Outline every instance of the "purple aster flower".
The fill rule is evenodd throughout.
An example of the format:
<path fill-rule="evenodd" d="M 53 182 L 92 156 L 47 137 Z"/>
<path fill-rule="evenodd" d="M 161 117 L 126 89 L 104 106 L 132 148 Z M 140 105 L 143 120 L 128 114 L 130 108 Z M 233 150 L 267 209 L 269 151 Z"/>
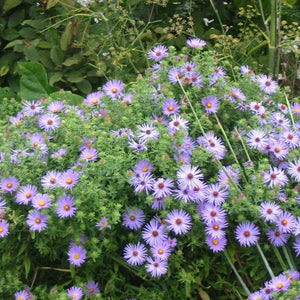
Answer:
<path fill-rule="evenodd" d="M 183 130 L 187 130 L 188 128 L 188 121 L 181 117 L 182 116 L 177 115 L 173 115 L 171 121 L 169 121 L 168 126 L 171 133 L 172 134 L 173 134 L 178 131 Z"/>
<path fill-rule="evenodd" d="M 41 147 L 46 147 L 46 143 L 44 138 L 42 134 L 39 132 L 35 132 L 37 133 L 33 133 L 30 137 L 30 145 L 35 148 L 44 149 Z"/>
<path fill-rule="evenodd" d="M 175 199 L 183 200 L 186 203 L 193 202 L 197 202 L 198 199 L 197 194 L 193 189 L 189 189 L 188 187 L 184 188 L 180 187 L 180 189 L 176 190 L 174 190 L 174 195 Z M 199 182 L 200 183 L 201 183 L 200 179 Z"/>
<path fill-rule="evenodd" d="M 75 186 L 79 179 L 79 174 L 76 172 L 70 169 L 61 174 L 58 179 L 58 185 L 62 187 L 67 189 L 71 189 Z"/>
<path fill-rule="evenodd" d="M 214 72 L 211 74 L 210 79 L 209 86 L 214 86 L 212 85 L 216 84 L 219 79 L 220 78 L 224 78 L 226 74 L 225 70 L 219 67 L 215 67 Z"/>
<path fill-rule="evenodd" d="M 130 229 L 135 230 L 139 228 L 144 224 L 145 220 L 145 216 L 142 210 L 140 209 L 136 209 L 128 208 L 126 212 L 124 213 L 123 214 L 123 225 Z"/>
<path fill-rule="evenodd" d="M 32 205 L 35 209 L 39 210 L 51 207 L 51 199 L 49 195 L 47 194 L 43 194 L 37 193 L 32 199 Z"/>
<path fill-rule="evenodd" d="M 207 114 L 216 113 L 218 110 L 219 106 L 217 97 L 213 96 L 207 96 L 209 97 L 204 97 L 201 102 L 205 109 Z"/>
<path fill-rule="evenodd" d="M 153 188 L 154 179 L 152 175 L 148 173 L 142 173 L 137 175 L 140 175 L 138 176 L 135 175 L 135 176 L 131 178 L 135 191 L 135 193 L 139 193 L 143 191 L 145 191 L 147 195 Z"/>
<path fill-rule="evenodd" d="M 147 124 L 146 123 L 137 127 L 139 131 L 137 135 L 138 137 L 141 141 L 156 140 L 159 138 L 160 132 L 154 127 L 153 123 Z"/>
<path fill-rule="evenodd" d="M 294 103 L 291 108 L 293 114 L 295 115 L 299 115 L 300 113 L 300 103 Z"/>
<path fill-rule="evenodd" d="M 30 230 L 35 231 L 41 232 L 43 230 L 47 227 L 48 217 L 47 215 L 43 215 L 40 211 L 36 210 L 34 210 L 34 211 L 27 215 L 27 225 L 28 225 Z"/>
<path fill-rule="evenodd" d="M 128 128 L 121 128 L 117 130 L 112 130 L 111 133 L 116 137 L 124 137 L 124 136 L 130 139 L 134 136 L 133 132 Z"/>
<path fill-rule="evenodd" d="M 56 171 L 48 171 L 41 179 L 41 184 L 43 188 L 48 188 L 52 189 L 58 185 L 58 182 L 61 175 L 61 173 Z"/>
<path fill-rule="evenodd" d="M 22 124 L 24 120 L 23 121 L 24 115 L 21 113 L 19 111 L 15 117 L 11 116 L 9 119 L 9 122 L 16 127 L 17 126 L 21 125 Z"/>
<path fill-rule="evenodd" d="M 260 204 L 260 214 L 263 219 L 267 222 L 275 222 L 278 217 L 282 212 L 282 211 L 279 205 L 278 205 L 273 202 L 269 202 L 265 201 Z"/>
<path fill-rule="evenodd" d="M 253 101 L 251 103 L 250 101 L 249 107 L 252 112 L 257 115 L 260 115 L 265 113 L 266 112 L 266 108 L 263 106 L 261 102 Z"/>
<path fill-rule="evenodd" d="M 114 100 L 122 93 L 124 88 L 124 84 L 122 81 L 118 80 L 110 80 L 103 86 L 103 90 L 106 95 L 110 96 L 111 99 Z"/>
<path fill-rule="evenodd" d="M 148 58 L 156 61 L 160 61 L 168 55 L 168 48 L 166 46 L 162 45 L 157 45 L 148 52 Z"/>
<path fill-rule="evenodd" d="M 186 165 L 181 166 L 179 170 L 177 172 L 177 178 L 179 186 L 183 188 L 183 189 L 188 188 L 192 190 L 196 187 L 200 185 L 199 182 L 203 178 L 203 174 L 201 170 L 197 167 L 189 164 L 184 164 Z"/>
<path fill-rule="evenodd" d="M 216 222 L 221 222 L 225 221 L 226 217 L 226 213 L 225 210 L 220 207 L 220 206 L 208 203 L 203 204 L 205 205 L 200 204 L 198 207 L 197 212 L 202 216 L 203 220 L 206 224 L 208 224 Z"/>
<path fill-rule="evenodd" d="M 288 147 L 294 149 L 300 146 L 300 138 L 296 131 L 288 129 L 286 129 L 281 133 L 279 138 L 282 138 L 284 143 L 285 142 L 288 146 Z"/>
<path fill-rule="evenodd" d="M 197 49 L 204 47 L 206 44 L 206 42 L 205 41 L 200 39 L 201 38 L 189 38 L 186 43 L 188 47 L 192 48 Z"/>
<path fill-rule="evenodd" d="M 220 238 L 225 236 L 225 232 L 222 230 L 228 226 L 228 222 L 227 224 L 226 220 L 222 220 L 222 222 L 213 222 L 207 223 L 205 227 L 205 231 L 207 234 L 208 235 L 214 238 Z"/>
<path fill-rule="evenodd" d="M 72 299 L 73 300 L 79 300 L 84 296 L 83 291 L 81 287 L 73 286 L 68 289 L 67 290 L 68 297 Z"/>
<path fill-rule="evenodd" d="M 269 241 L 275 246 L 278 247 L 282 246 L 287 243 L 288 240 L 290 236 L 290 234 L 281 232 L 278 228 L 272 229 L 269 228 L 266 233 Z"/>
<path fill-rule="evenodd" d="M 164 198 L 172 194 L 173 190 L 171 189 L 175 186 L 172 180 L 173 179 L 167 178 L 168 179 L 160 178 L 153 182 L 153 196 L 157 198 L 158 197 Z"/>
<path fill-rule="evenodd" d="M 138 242 L 136 245 L 130 244 L 129 244 L 125 246 L 123 255 L 128 264 L 133 265 L 141 265 L 145 262 L 146 258 L 147 249 L 146 248 L 144 245 Z"/>
<path fill-rule="evenodd" d="M 48 110 L 49 111 L 53 113 L 57 113 L 63 110 L 64 106 L 63 102 L 59 101 L 55 101 L 51 103 L 50 103 L 47 108 Z"/>
<path fill-rule="evenodd" d="M 207 235 L 206 239 L 206 243 L 213 252 L 218 252 L 223 251 L 227 244 L 227 238 L 226 240 L 225 236 L 219 237 L 214 237 L 210 235 Z"/>
<path fill-rule="evenodd" d="M 86 105 L 91 106 L 95 106 L 101 104 L 101 98 L 103 97 L 104 93 L 101 91 L 96 91 L 98 92 L 93 92 L 87 95 L 83 102 Z"/>
<path fill-rule="evenodd" d="M 158 198 L 155 198 L 154 197 L 153 202 L 151 206 L 153 209 L 158 210 L 165 209 L 165 204 L 164 202 L 165 198 L 161 197 L 156 197 Z"/>
<path fill-rule="evenodd" d="M 281 186 L 279 187 L 285 186 L 288 182 L 288 178 L 283 171 L 275 167 L 270 167 L 269 173 L 264 173 L 264 183 L 268 183 L 268 185 L 271 189 L 272 188 L 276 186 Z"/>
<path fill-rule="evenodd" d="M 67 154 L 67 150 L 63 148 L 59 148 L 61 149 L 57 149 L 59 150 L 55 152 L 51 155 L 51 158 L 62 157 L 66 155 Z"/>
<path fill-rule="evenodd" d="M 191 72 L 193 73 L 189 73 L 187 78 L 188 78 L 192 86 L 197 86 L 195 87 L 201 88 L 203 86 L 202 81 L 202 75 L 196 72 Z"/>
<path fill-rule="evenodd" d="M 165 241 L 169 244 L 170 247 L 175 248 L 177 245 L 177 239 L 175 238 L 167 237 L 169 238 Z"/>
<path fill-rule="evenodd" d="M 276 93 L 276 92 L 278 88 L 278 83 L 275 81 L 271 79 L 272 78 L 266 75 L 261 75 L 256 78 L 256 82 L 260 83 L 259 84 L 260 90 L 270 95 Z"/>
<path fill-rule="evenodd" d="M 294 228 L 296 222 L 296 218 L 289 212 L 285 211 L 283 211 L 278 217 L 276 221 L 275 222 L 277 225 L 279 230 L 284 233 L 291 233 Z"/>
<path fill-rule="evenodd" d="M 130 139 L 128 143 L 128 146 L 133 149 L 133 151 L 138 153 L 139 152 L 145 151 L 147 150 L 146 141 L 147 140 L 141 140 L 137 142 L 132 139 Z"/>
<path fill-rule="evenodd" d="M 218 184 L 226 186 L 228 188 L 231 182 L 231 181 L 237 184 L 239 183 L 240 177 L 239 175 L 240 171 L 238 168 L 233 170 L 234 169 L 230 166 L 224 166 L 222 170 L 221 168 L 218 172 Z"/>
<path fill-rule="evenodd" d="M 165 221 L 166 221 L 168 229 L 172 231 L 177 235 L 185 234 L 186 233 L 190 230 L 192 225 L 192 221 L 191 217 L 188 213 L 183 210 L 172 210 L 172 211 L 168 213 Z"/>
<path fill-rule="evenodd" d="M 27 300 L 29 299 L 28 294 L 26 290 L 21 290 L 23 291 L 19 291 L 14 294 L 15 300 Z"/>
<path fill-rule="evenodd" d="M 300 182 L 300 160 L 293 162 L 289 162 L 288 168 L 287 172 L 288 170 L 289 175 L 293 178 L 298 182 Z"/>
<path fill-rule="evenodd" d="M 187 73 L 193 73 L 197 67 L 197 66 L 196 62 L 192 61 L 193 62 L 185 62 L 182 67 L 182 71 L 183 70 Z"/>
<path fill-rule="evenodd" d="M 246 98 L 242 91 L 238 88 L 233 87 L 230 91 L 226 96 L 226 98 L 228 98 L 230 102 L 235 103 L 237 99 L 238 100 L 241 101 L 245 101 Z"/>
<path fill-rule="evenodd" d="M 126 105 L 131 104 L 132 102 L 133 95 L 131 94 L 124 94 L 122 97 L 122 103 Z"/>
<path fill-rule="evenodd" d="M 16 197 L 16 203 L 21 204 L 27 205 L 37 193 L 37 187 L 29 184 L 30 185 L 21 186 L 20 190 L 17 192 Z"/>
<path fill-rule="evenodd" d="M 209 203 L 212 203 L 216 205 L 220 205 L 226 201 L 228 197 L 229 193 L 228 189 L 219 184 L 210 184 L 212 185 L 208 185 L 205 190 L 205 195 Z"/>
<path fill-rule="evenodd" d="M 266 147 L 268 140 L 266 133 L 262 130 L 254 129 L 247 134 L 247 143 L 251 149 L 263 150 Z"/>
<path fill-rule="evenodd" d="M 44 114 L 39 117 L 38 124 L 39 128 L 43 129 L 47 132 L 51 132 L 55 130 L 60 127 L 60 118 L 56 115 L 52 113 L 48 113 L 50 114 Z"/>
<path fill-rule="evenodd" d="M 33 116 L 39 114 L 43 112 L 43 107 L 42 109 L 41 102 L 39 101 L 26 101 L 23 103 L 22 110 L 25 116 Z"/>
<path fill-rule="evenodd" d="M 97 282 L 94 281 L 90 281 L 86 283 L 86 287 L 87 291 L 86 290 L 86 295 L 94 295 L 100 292 L 99 286 Z"/>
<path fill-rule="evenodd" d="M 7 234 L 8 236 L 9 230 L 9 224 L 4 220 L 0 220 L 0 237 L 2 238 L 6 236 Z"/>
<path fill-rule="evenodd" d="M 152 245 L 163 241 L 166 240 L 167 236 L 167 235 L 165 232 L 164 226 L 160 226 L 162 225 L 157 222 L 159 221 L 153 220 L 155 221 L 150 221 L 150 223 L 146 224 L 142 232 L 142 237 L 145 241 L 147 244 Z"/>
<path fill-rule="evenodd" d="M 277 159 L 282 160 L 287 156 L 289 152 L 288 151 L 288 146 L 284 141 L 280 140 L 272 140 L 271 144 L 270 142 L 270 147 L 269 152 L 271 152 Z"/>
<path fill-rule="evenodd" d="M 71 265 L 80 266 L 86 261 L 86 250 L 82 247 L 73 243 L 72 243 L 67 254 L 68 254 L 68 261 L 69 261 Z"/>
<path fill-rule="evenodd" d="M 281 274 L 275 277 L 269 282 L 269 286 L 273 291 L 277 292 L 288 291 L 289 287 L 291 283 L 291 282 L 287 276 L 283 274 Z"/>
<path fill-rule="evenodd" d="M 288 277 L 290 281 L 294 282 L 299 280 L 300 278 L 300 272 L 299 272 L 295 270 L 288 270 L 286 276 Z"/>
<path fill-rule="evenodd" d="M 198 137 L 197 140 L 198 144 L 202 146 L 215 157 L 220 160 L 224 158 L 226 151 L 226 149 L 221 139 L 220 138 L 215 136 L 212 132 L 208 132 L 203 136 Z"/>
<path fill-rule="evenodd" d="M 240 70 L 241 74 L 246 75 L 252 75 L 254 74 L 253 69 L 252 71 L 248 65 L 242 65 L 240 68 Z"/>
<path fill-rule="evenodd" d="M 6 209 L 7 204 L 5 200 L 2 200 L 1 196 L 0 199 L 0 210 Z"/>
<path fill-rule="evenodd" d="M 99 227 L 101 231 L 102 230 L 106 228 L 111 228 L 111 227 L 108 222 L 107 218 L 105 217 L 106 216 L 102 217 L 98 223 L 97 222 L 96 227 Z"/>
<path fill-rule="evenodd" d="M 169 70 L 168 74 L 168 78 L 170 82 L 170 83 L 175 84 L 179 82 L 181 82 L 182 79 L 184 75 L 184 71 L 181 69 L 177 67 L 173 67 Z"/>
<path fill-rule="evenodd" d="M 294 236 L 296 236 L 300 235 L 300 217 L 299 217 L 295 218 L 295 220 L 294 227 L 292 233 L 293 231 Z"/>
<path fill-rule="evenodd" d="M 68 195 L 64 194 L 64 196 L 63 197 L 58 199 L 57 202 L 56 214 L 62 219 L 65 218 L 69 218 L 74 216 L 76 211 L 76 207 L 74 205 L 74 198 Z"/>
<path fill-rule="evenodd" d="M 163 113 L 168 116 L 174 114 L 178 113 L 179 109 L 180 111 L 180 106 L 177 102 L 177 101 L 172 98 L 168 99 L 167 99 L 163 102 L 162 107 Z"/>
<path fill-rule="evenodd" d="M 166 260 L 162 260 L 158 258 L 154 258 L 148 257 L 147 259 L 147 263 L 145 267 L 147 272 L 151 274 L 152 277 L 159 277 L 167 273 L 167 269 L 168 267 L 167 262 Z"/>
<path fill-rule="evenodd" d="M 260 233 L 258 228 L 254 223 L 246 221 L 247 222 L 240 223 L 237 227 L 235 231 L 235 234 L 236 238 L 240 244 L 241 245 L 247 247 L 256 244 L 259 238 Z"/>
<path fill-rule="evenodd" d="M 300 254 L 300 236 L 297 236 L 293 244 L 293 249 L 295 250 L 297 258 Z"/>
<path fill-rule="evenodd" d="M 168 260 L 169 257 L 172 251 L 172 249 L 169 244 L 165 241 L 161 241 L 161 242 L 156 243 L 152 245 L 151 246 L 151 251 L 152 255 L 156 258 L 158 258 L 161 260 Z"/>
<path fill-rule="evenodd" d="M 7 178 L 3 178 L 0 183 L 0 188 L 2 193 L 10 193 L 15 192 L 19 185 L 17 178 L 13 177 L 9 177 Z"/>
<path fill-rule="evenodd" d="M 150 174 L 152 172 L 153 168 L 153 167 L 152 163 L 147 160 L 143 159 L 141 160 L 136 164 L 134 168 L 135 172 L 135 173 L 139 174 L 143 174 L 147 173 Z"/>
<path fill-rule="evenodd" d="M 88 148 L 93 148 L 94 144 L 96 140 L 96 138 L 94 138 L 84 137 L 82 141 L 82 143 L 80 147 L 80 151 L 82 151 L 87 148 L 90 149 Z"/>
<path fill-rule="evenodd" d="M 247 297 L 247 300 L 262 300 L 264 299 L 261 291 L 256 291 L 252 293 Z"/>
<path fill-rule="evenodd" d="M 80 159 L 82 159 L 86 161 L 87 162 L 94 161 L 98 159 L 98 153 L 96 149 L 92 148 L 87 148 L 83 149 L 80 155 Z"/>

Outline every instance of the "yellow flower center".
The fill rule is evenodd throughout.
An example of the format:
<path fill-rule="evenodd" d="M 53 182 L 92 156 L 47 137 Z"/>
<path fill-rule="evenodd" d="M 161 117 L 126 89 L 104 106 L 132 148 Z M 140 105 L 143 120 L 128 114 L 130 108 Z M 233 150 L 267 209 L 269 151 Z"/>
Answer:
<path fill-rule="evenodd" d="M 159 249 L 158 252 L 159 254 L 163 254 L 164 252 L 164 250 L 163 249 Z"/>
<path fill-rule="evenodd" d="M 4 231 L 4 228 L 2 227 L 0 227 L 0 233 Z"/>
<path fill-rule="evenodd" d="M 219 243 L 219 241 L 215 239 L 213 240 L 212 241 L 213 246 L 214 245 L 218 245 Z"/>
<path fill-rule="evenodd" d="M 288 221 L 287 223 L 287 220 L 283 219 L 285 220 L 282 220 L 281 224 L 282 222 L 282 225 L 287 225 Z"/>
<path fill-rule="evenodd" d="M 148 167 L 146 166 L 145 165 L 142 169 L 143 172 L 147 172 L 148 171 Z"/>
<path fill-rule="evenodd" d="M 245 231 L 244 234 L 245 237 L 249 237 L 250 236 L 250 232 L 249 231 Z"/>
<path fill-rule="evenodd" d="M 70 184 L 74 181 L 70 178 L 69 178 L 65 181 L 69 184 Z"/>
<path fill-rule="evenodd" d="M 98 100 L 97 99 L 93 99 L 92 102 L 93 104 L 97 104 L 98 102 Z"/>
<path fill-rule="evenodd" d="M 76 254 L 75 253 L 73 257 L 75 258 L 73 259 L 79 259 L 80 257 L 81 256 L 77 253 Z"/>
<path fill-rule="evenodd" d="M 33 145 L 35 147 L 36 147 L 40 144 L 38 142 L 34 142 Z"/>
<path fill-rule="evenodd" d="M 7 188 L 11 188 L 13 186 L 12 183 L 7 183 L 6 187 L 7 185 Z"/>
<path fill-rule="evenodd" d="M 91 159 L 92 157 L 91 153 L 90 155 L 89 153 L 87 156 L 87 159 Z"/>
<path fill-rule="evenodd" d="M 206 102 L 206 107 L 211 108 L 212 106 L 212 105 L 209 101 L 207 104 Z"/>
<path fill-rule="evenodd" d="M 45 202 L 44 201 L 40 201 L 39 204 L 39 206 L 44 206 L 45 204 Z"/>
<path fill-rule="evenodd" d="M 64 205 L 64 210 L 68 211 L 70 208 L 70 206 L 68 205 Z"/>
<path fill-rule="evenodd" d="M 26 198 L 30 198 L 31 197 L 31 193 L 26 193 L 25 197 L 26 195 Z"/>
<path fill-rule="evenodd" d="M 217 224 L 213 226 L 214 231 L 215 230 L 218 230 L 219 228 L 219 224 L 218 226 Z"/>
<path fill-rule="evenodd" d="M 277 285 L 277 289 L 282 289 L 283 287 L 284 286 L 280 283 L 278 284 Z"/>
<path fill-rule="evenodd" d="M 106 221 L 102 221 L 101 224 L 103 227 L 107 226 L 107 222 Z"/>
<path fill-rule="evenodd" d="M 41 223 L 41 219 L 40 218 L 36 218 L 35 221 L 37 224 Z"/>
<path fill-rule="evenodd" d="M 112 91 L 112 93 L 117 93 L 118 89 L 117 88 L 113 88 Z"/>
<path fill-rule="evenodd" d="M 171 111 L 175 110 L 174 109 L 174 106 L 170 105 L 169 107 L 168 105 L 168 110 Z"/>
<path fill-rule="evenodd" d="M 278 147 L 277 147 L 273 150 L 277 153 L 281 152 L 280 151 L 280 148 Z"/>

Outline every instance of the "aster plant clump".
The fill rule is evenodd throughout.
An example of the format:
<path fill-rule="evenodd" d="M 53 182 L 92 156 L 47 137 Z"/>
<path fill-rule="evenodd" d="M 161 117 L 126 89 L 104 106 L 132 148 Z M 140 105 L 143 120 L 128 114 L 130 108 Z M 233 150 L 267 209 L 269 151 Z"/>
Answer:
<path fill-rule="evenodd" d="M 295 291 L 299 283 L 300 227 L 299 191 L 300 169 L 300 106 L 297 99 L 289 99 L 269 75 L 251 73 L 248 66 L 243 66 L 232 75 L 226 68 L 226 62 L 219 62 L 201 39 L 189 39 L 186 46 L 178 52 L 172 47 L 158 45 L 149 50 L 148 56 L 153 66 L 127 87 L 119 78 L 110 80 L 96 91 L 88 95 L 78 105 L 71 105 L 68 100 L 46 99 L 24 101 L 21 111 L 2 123 L 0 154 L 1 177 L 0 182 L 1 194 L 0 249 L 4 253 L 3 260 L 4 271 L 0 291 L 4 296 L 29 299 L 31 293 L 39 297 L 75 299 L 91 298 L 100 299 L 164 299 L 170 298 L 198 299 L 199 295 L 204 299 L 277 299 Z"/>

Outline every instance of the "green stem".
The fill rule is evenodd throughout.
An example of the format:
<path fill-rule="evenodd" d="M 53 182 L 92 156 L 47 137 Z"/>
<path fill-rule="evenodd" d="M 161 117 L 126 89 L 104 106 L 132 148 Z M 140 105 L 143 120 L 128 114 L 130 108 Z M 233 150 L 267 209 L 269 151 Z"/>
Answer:
<path fill-rule="evenodd" d="M 281 267 L 284 271 L 287 271 L 288 269 L 278 249 L 278 248 L 273 245 L 272 247 L 277 259 L 278 259 L 279 263 L 280 263 Z"/>
<path fill-rule="evenodd" d="M 257 1 L 259 2 L 259 5 L 260 11 L 264 25 L 268 36 L 270 36 L 270 31 L 267 24 L 264 14 L 264 12 L 262 2 L 261 0 Z"/>
<path fill-rule="evenodd" d="M 218 125 L 220 128 L 224 137 L 229 148 L 234 158 L 234 159 L 238 166 L 239 165 L 243 175 L 245 182 L 248 182 L 247 178 L 243 171 L 243 167 L 240 163 L 232 147 L 230 142 L 224 129 L 219 119 L 215 113 L 214 115 Z"/>
<path fill-rule="evenodd" d="M 241 142 L 243 148 L 246 154 L 247 158 L 249 162 L 253 162 L 252 161 L 250 157 L 245 144 L 242 138 L 242 137 L 236 127 L 235 130 L 238 135 L 239 139 Z"/>
<path fill-rule="evenodd" d="M 285 98 L 289 112 L 291 120 L 292 123 L 295 128 L 295 124 L 292 111 L 291 108 L 291 106 L 287 96 L 286 93 L 284 93 L 285 97 Z"/>
<path fill-rule="evenodd" d="M 269 273 L 269 274 L 271 277 L 272 278 L 276 277 L 275 276 L 271 268 L 270 267 L 270 266 L 261 248 L 257 242 L 256 245 L 256 246 L 259 252 L 264 263 L 266 268 Z"/>
<path fill-rule="evenodd" d="M 250 295 L 250 292 L 242 278 L 239 274 L 234 265 L 226 249 L 225 248 L 224 252 L 223 252 L 229 264 L 236 276 L 243 288 L 247 295 Z"/>
<path fill-rule="evenodd" d="M 283 252 L 288 263 L 290 269 L 292 270 L 296 270 L 296 268 L 294 262 L 289 254 L 287 247 L 284 245 L 282 246 Z"/>
<path fill-rule="evenodd" d="M 219 24 L 221 28 L 221 30 L 224 36 L 226 34 L 224 28 L 223 23 L 222 25 L 222 21 L 218 12 L 217 8 L 216 8 L 213 0 L 210 0 L 210 3 L 217 17 Z"/>

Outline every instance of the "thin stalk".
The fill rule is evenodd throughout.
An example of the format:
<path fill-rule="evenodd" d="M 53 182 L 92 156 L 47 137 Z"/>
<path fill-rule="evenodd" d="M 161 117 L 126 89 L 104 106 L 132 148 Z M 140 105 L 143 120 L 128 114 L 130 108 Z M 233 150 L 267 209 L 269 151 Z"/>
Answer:
<path fill-rule="evenodd" d="M 225 248 L 224 252 L 223 252 L 229 264 L 236 276 L 243 288 L 247 295 L 247 296 L 250 295 L 250 292 L 248 288 L 242 278 L 239 274 L 231 260 L 231 259 L 226 249 Z"/>
<path fill-rule="evenodd" d="M 287 271 L 288 269 L 278 249 L 278 248 L 273 245 L 272 247 L 277 259 L 278 259 L 279 262 L 283 271 Z"/>
<path fill-rule="evenodd" d="M 292 270 L 296 270 L 296 267 L 293 260 L 289 254 L 287 247 L 284 245 L 282 246 L 283 252 L 288 263 L 290 269 Z"/>
<path fill-rule="evenodd" d="M 259 2 L 260 13 L 261 13 L 262 18 L 265 28 L 266 31 L 268 36 L 270 36 L 270 31 L 265 18 L 264 13 L 262 2 L 261 0 L 257 1 Z M 274 0 L 270 0 L 272 1 Z"/>
<path fill-rule="evenodd" d="M 179 80 L 179 84 L 184 94 L 184 95 L 188 102 L 194 116 L 197 122 L 201 132 L 204 138 L 206 138 L 206 134 L 198 117 L 190 100 L 187 94 L 180 81 Z M 219 159 L 212 153 L 211 153 L 219 167 L 223 170 L 229 180 L 233 185 L 238 190 L 242 192 L 242 190 L 232 179 L 229 175 L 225 168 L 223 166 Z"/>
<path fill-rule="evenodd" d="M 234 159 L 238 165 L 239 165 L 241 170 L 243 170 L 243 168 L 238 159 L 232 147 L 230 142 L 224 129 L 219 119 L 215 113 L 214 115 L 216 120 L 221 130 L 224 137 L 231 152 L 234 158 Z M 248 182 L 246 175 L 242 172 L 245 182 Z"/>
<path fill-rule="evenodd" d="M 223 27 L 222 21 L 218 12 L 217 8 L 216 8 L 213 0 L 210 0 L 210 3 L 217 17 L 219 24 L 221 28 L 221 30 L 224 36 L 226 33 L 224 29 L 224 25 Z"/>
<path fill-rule="evenodd" d="M 256 246 L 259 252 L 264 263 L 266 268 L 269 273 L 269 274 L 271 277 L 272 278 L 276 277 L 275 276 L 265 256 L 261 248 L 257 242 L 256 245 Z"/>
<path fill-rule="evenodd" d="M 240 141 L 244 150 L 246 155 L 249 162 L 253 162 L 252 161 L 250 157 L 245 144 L 238 130 L 237 129 L 236 127 L 235 130 L 238 135 Z"/>
<path fill-rule="evenodd" d="M 287 96 L 286 93 L 284 93 L 285 97 L 285 98 L 289 112 L 292 124 L 293 124 L 293 127 L 295 127 L 295 124 L 292 111 L 291 108 L 291 106 Z"/>

